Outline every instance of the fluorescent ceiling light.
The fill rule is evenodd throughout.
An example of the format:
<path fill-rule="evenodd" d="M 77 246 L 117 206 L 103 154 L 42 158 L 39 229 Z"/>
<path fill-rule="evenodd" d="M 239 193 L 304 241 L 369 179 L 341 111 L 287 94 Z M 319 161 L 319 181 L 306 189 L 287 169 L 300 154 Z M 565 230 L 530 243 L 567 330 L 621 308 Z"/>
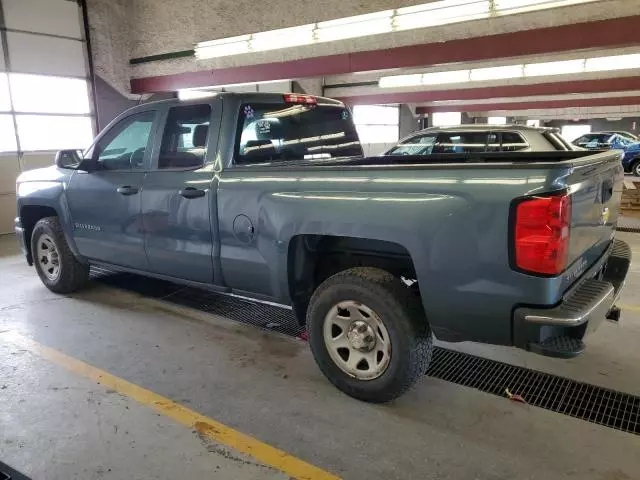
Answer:
<path fill-rule="evenodd" d="M 541 63 L 527 64 L 524 65 L 524 76 L 540 76 L 566 74 L 579 73 L 584 69 L 585 59 L 578 59 L 576 60 L 558 61 Z"/>
<path fill-rule="evenodd" d="M 334 20 L 275 30 L 197 43 L 194 53 L 198 59 L 210 58 L 305 45 L 367 36 L 404 30 L 437 26 L 493 17 L 499 15 L 507 15 L 529 11 L 541 10 L 571 5 L 589 3 L 600 0 L 441 0 L 403 8 L 379 11 L 369 14 L 339 18 Z"/>
<path fill-rule="evenodd" d="M 579 4 L 590 3 L 597 0 L 495 0 L 495 11 L 496 15 L 508 15 L 529 12 L 539 10 L 569 6 Z"/>
<path fill-rule="evenodd" d="M 470 73 L 470 81 L 482 81 L 522 77 L 522 65 L 506 65 L 508 66 L 503 66 L 482 68 L 472 69 Z"/>
<path fill-rule="evenodd" d="M 444 1 L 436 2 L 409 7 L 397 9 L 395 18 L 393 20 L 394 30 L 403 30 L 455 23 L 485 18 L 490 17 L 490 2 L 483 0 L 472 0 L 450 1 L 446 0 Z"/>
<path fill-rule="evenodd" d="M 547 62 L 490 67 L 467 70 L 458 70 L 418 74 L 400 75 L 381 77 L 379 81 L 379 88 L 389 88 L 428 85 L 442 85 L 455 83 L 489 81 L 494 80 L 568 74 L 576 74 L 603 71 L 610 71 L 640 68 L 640 54 L 623 55 L 566 60 Z"/>
<path fill-rule="evenodd" d="M 421 83 L 427 85 L 432 85 L 448 83 L 460 83 L 469 81 L 470 70 L 459 70 L 455 71 L 451 71 L 427 73 L 423 74 L 422 78 Z"/>
<path fill-rule="evenodd" d="M 423 74 L 412 74 L 410 75 L 402 75 L 390 76 L 382 77 L 379 82 L 379 87 L 384 88 L 393 88 L 409 86 L 413 86 L 422 84 Z"/>
<path fill-rule="evenodd" d="M 590 72 L 615 70 L 640 68 L 640 54 L 632 54 L 628 55 L 623 55 L 600 57 L 586 59 L 585 64 L 585 71 Z"/>
<path fill-rule="evenodd" d="M 256 51 L 277 49 L 303 45 L 313 43 L 314 39 L 313 35 L 314 25 L 304 25 L 302 26 L 282 29 L 253 34 L 250 40 L 250 50 Z"/>
<path fill-rule="evenodd" d="M 182 89 L 178 91 L 178 98 L 181 100 L 188 100 L 206 98 L 214 96 L 217 92 L 203 90 L 191 89 Z"/>

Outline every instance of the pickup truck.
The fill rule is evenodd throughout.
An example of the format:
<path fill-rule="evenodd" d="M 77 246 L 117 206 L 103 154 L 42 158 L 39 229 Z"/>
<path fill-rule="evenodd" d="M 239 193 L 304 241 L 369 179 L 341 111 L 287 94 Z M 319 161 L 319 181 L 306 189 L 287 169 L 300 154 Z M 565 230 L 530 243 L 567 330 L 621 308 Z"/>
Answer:
<path fill-rule="evenodd" d="M 364 157 L 349 109 L 339 101 L 303 95 L 221 93 L 206 99 L 180 101 L 176 99 L 139 105 L 117 117 L 82 155 L 73 150 L 57 152 L 55 166 L 23 173 L 18 179 L 16 232 L 27 260 L 51 291 L 67 294 L 87 283 L 91 264 L 289 306 L 307 330 L 312 354 L 325 376 L 342 391 L 364 401 L 385 402 L 398 397 L 426 373 L 431 358 L 433 337 L 447 341 L 470 341 L 512 346 L 550 356 L 573 357 L 584 350 L 583 338 L 606 318 L 617 320 L 620 312 L 614 305 L 630 264 L 630 249 L 614 237 L 623 175 L 617 151 L 499 152 L 431 155 L 427 164 L 420 155 Z"/>

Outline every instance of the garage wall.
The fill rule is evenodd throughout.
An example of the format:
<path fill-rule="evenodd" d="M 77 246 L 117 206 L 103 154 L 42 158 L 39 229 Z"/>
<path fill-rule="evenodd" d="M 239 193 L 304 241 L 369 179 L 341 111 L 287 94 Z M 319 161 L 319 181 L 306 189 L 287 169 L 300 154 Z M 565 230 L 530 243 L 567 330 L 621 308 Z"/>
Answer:
<path fill-rule="evenodd" d="M 0 234 L 12 232 L 15 215 L 15 181 L 21 171 L 52 165 L 55 151 L 65 148 L 84 148 L 90 143 L 94 134 L 94 111 L 92 100 L 90 76 L 81 8 L 76 0 L 0 0 Z"/>

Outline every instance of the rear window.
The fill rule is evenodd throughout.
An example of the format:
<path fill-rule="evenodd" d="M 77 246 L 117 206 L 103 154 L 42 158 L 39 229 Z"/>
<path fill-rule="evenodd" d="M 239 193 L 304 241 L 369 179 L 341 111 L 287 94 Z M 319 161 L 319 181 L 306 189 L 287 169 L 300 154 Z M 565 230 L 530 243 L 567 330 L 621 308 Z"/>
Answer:
<path fill-rule="evenodd" d="M 518 151 L 527 149 L 529 146 L 525 139 L 517 132 L 502 132 L 501 136 L 502 140 L 501 150 L 508 152 Z"/>
<path fill-rule="evenodd" d="M 301 160 L 353 156 L 362 156 L 362 149 L 349 110 L 340 105 L 314 105 L 292 104 L 285 105 L 269 104 L 245 104 L 240 107 L 239 127 L 235 153 L 236 163 L 260 163 L 278 161 Z"/>

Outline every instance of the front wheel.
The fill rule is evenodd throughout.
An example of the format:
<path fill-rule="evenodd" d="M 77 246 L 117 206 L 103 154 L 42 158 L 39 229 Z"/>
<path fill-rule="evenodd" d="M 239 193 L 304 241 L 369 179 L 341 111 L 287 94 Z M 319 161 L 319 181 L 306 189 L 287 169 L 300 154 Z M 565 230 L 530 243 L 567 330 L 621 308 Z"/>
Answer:
<path fill-rule="evenodd" d="M 36 270 L 41 280 L 47 288 L 56 293 L 70 293 L 80 288 L 89 280 L 89 266 L 78 261 L 69 248 L 59 221 L 57 217 L 47 217 L 38 221 L 34 228 L 31 239 L 31 249 Z"/>
<path fill-rule="evenodd" d="M 637 159 L 636 158 L 632 164 L 632 166 L 631 170 L 634 175 L 640 177 L 640 158 Z"/>
<path fill-rule="evenodd" d="M 339 389 L 351 396 L 364 401 L 379 403 L 390 401 L 400 396 L 425 374 L 430 361 L 432 349 L 432 336 L 418 297 L 397 278 L 383 270 L 375 268 L 353 268 L 341 272 L 325 280 L 312 295 L 307 314 L 307 326 L 312 353 L 323 374 Z"/>

